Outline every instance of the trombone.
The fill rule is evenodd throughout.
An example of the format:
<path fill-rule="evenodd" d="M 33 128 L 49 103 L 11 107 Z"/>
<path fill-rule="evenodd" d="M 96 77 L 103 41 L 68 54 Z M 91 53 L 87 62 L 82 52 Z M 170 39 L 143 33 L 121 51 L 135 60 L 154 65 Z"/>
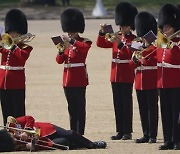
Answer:
<path fill-rule="evenodd" d="M 19 142 L 27 144 L 30 143 L 33 145 L 31 146 L 36 146 L 45 148 L 51 150 L 55 150 L 60 149 L 65 150 L 69 150 L 69 146 L 66 146 L 61 144 L 57 144 L 53 142 L 43 141 L 45 140 L 40 139 L 40 129 L 33 130 L 29 130 L 17 128 L 6 126 L 2 126 L 0 125 L 1 128 L 4 128 L 8 130 L 8 131 L 12 130 L 20 132 L 27 132 L 25 133 L 30 134 L 30 137 L 29 135 L 28 140 L 32 141 L 30 142 L 20 139 L 22 138 L 18 135 L 20 134 L 14 134 L 15 140 Z M 34 149 L 36 147 L 31 147 L 30 151 L 32 152 L 33 151 L 32 148 Z M 52 145 L 51 147 L 49 144 L 50 142 Z M 43 144 L 48 144 L 46 145 Z"/>
<path fill-rule="evenodd" d="M 14 44 L 22 43 L 26 43 L 32 41 L 35 37 L 36 36 L 30 33 L 25 34 L 18 36 L 20 37 L 13 38 L 7 33 L 3 34 L 1 37 L 0 46 L 1 46 L 6 49 L 8 50 L 13 49 L 11 48 L 15 45 Z"/>
<path fill-rule="evenodd" d="M 9 129 L 7 130 L 12 130 L 20 132 L 27 132 L 25 133 L 30 134 L 34 136 L 40 136 L 40 129 L 33 130 L 29 130 L 17 128 L 8 126 L 0 126 L 2 128 Z"/>
<path fill-rule="evenodd" d="M 172 42 L 171 40 L 178 35 L 179 35 L 180 31 L 180 30 L 176 31 L 175 33 L 168 37 L 163 34 L 160 29 L 158 29 L 157 38 L 156 42 L 155 43 L 156 46 L 162 48 L 172 48 L 174 44 L 173 40 Z M 179 45 L 179 42 L 178 43 Z"/>

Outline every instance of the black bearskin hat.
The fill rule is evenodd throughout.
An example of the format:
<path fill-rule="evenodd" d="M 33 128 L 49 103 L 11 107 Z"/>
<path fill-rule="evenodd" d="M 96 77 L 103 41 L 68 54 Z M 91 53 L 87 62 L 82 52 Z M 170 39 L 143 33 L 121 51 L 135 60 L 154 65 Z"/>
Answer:
<path fill-rule="evenodd" d="M 26 34 L 28 29 L 27 20 L 25 15 L 21 10 L 17 9 L 12 9 L 6 14 L 5 21 L 5 32 L 8 33 L 14 31 L 20 34 Z"/>
<path fill-rule="evenodd" d="M 147 12 L 143 11 L 143 12 L 138 13 L 135 18 L 135 27 L 137 35 L 137 36 L 141 37 L 148 33 L 148 32 L 152 30 L 155 35 L 157 34 L 157 24 L 156 20 L 153 15 Z"/>
<path fill-rule="evenodd" d="M 175 31 L 176 31 L 180 29 L 180 9 L 172 4 L 166 4 L 164 5 L 160 8 L 160 10 L 158 16 L 158 27 L 162 29 L 164 25 L 171 25 L 174 29 L 175 27 Z"/>
<path fill-rule="evenodd" d="M 83 33 L 85 28 L 85 22 L 84 17 L 82 13 L 82 12 L 75 8 L 69 8 L 64 11 L 63 12 L 61 15 L 61 22 L 62 30 L 65 32 L 78 32 Z"/>
<path fill-rule="evenodd" d="M 0 131 L 0 152 L 9 152 L 14 151 L 14 142 L 11 136 L 7 131 L 8 130 L 3 129 L 1 130 Z"/>
<path fill-rule="evenodd" d="M 118 4 L 117 5 L 115 9 L 115 21 L 116 25 L 125 26 L 130 26 L 132 30 L 136 29 L 134 27 L 134 21 L 135 17 L 138 12 L 136 7 L 133 5 L 127 2 L 121 2 Z"/>

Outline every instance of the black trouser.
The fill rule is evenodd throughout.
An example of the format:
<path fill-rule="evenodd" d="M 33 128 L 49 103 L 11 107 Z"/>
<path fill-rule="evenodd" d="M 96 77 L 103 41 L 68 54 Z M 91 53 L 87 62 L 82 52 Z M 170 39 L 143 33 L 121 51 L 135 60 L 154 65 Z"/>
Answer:
<path fill-rule="evenodd" d="M 70 118 L 70 129 L 73 130 L 82 135 L 84 135 L 85 126 L 86 114 L 86 96 L 85 98 L 86 92 L 86 87 L 64 87 L 64 90 L 68 105 L 68 109 Z"/>
<path fill-rule="evenodd" d="M 25 115 L 25 89 L 6 89 L 8 90 L 1 89 L 0 92 L 0 96 L 2 112 L 4 125 L 6 125 L 7 119 L 8 116 L 12 116 L 16 118 L 19 117 L 20 117 Z"/>
<path fill-rule="evenodd" d="M 141 122 L 143 133 L 144 136 L 151 138 L 156 139 L 157 135 L 158 121 L 158 91 L 157 89 L 153 89 L 151 90 L 136 90 L 137 98 L 139 106 L 139 110 L 140 114 Z"/>
<path fill-rule="evenodd" d="M 113 99 L 114 107 L 116 122 L 116 131 L 123 134 L 127 134 L 132 133 L 132 116 L 133 112 L 132 107 L 133 109 L 132 98 L 132 90 L 133 84 L 131 83 L 113 83 L 112 81 L 111 86 L 112 84 Z"/>
<path fill-rule="evenodd" d="M 93 147 L 93 142 L 83 136 L 79 134 L 74 131 L 70 130 L 66 130 L 60 127 L 54 125 L 55 129 L 56 129 L 56 133 L 53 134 L 47 137 L 50 138 L 54 143 L 58 144 L 65 145 L 70 147 L 70 149 L 79 148 L 85 148 L 92 149 Z"/>
<path fill-rule="evenodd" d="M 164 142 L 176 142 L 174 143 L 180 142 L 180 123 L 177 121 L 179 121 L 180 107 L 180 88 L 168 88 L 164 89 L 159 89 L 160 95 L 161 114 L 162 118 L 162 124 L 163 130 Z"/>

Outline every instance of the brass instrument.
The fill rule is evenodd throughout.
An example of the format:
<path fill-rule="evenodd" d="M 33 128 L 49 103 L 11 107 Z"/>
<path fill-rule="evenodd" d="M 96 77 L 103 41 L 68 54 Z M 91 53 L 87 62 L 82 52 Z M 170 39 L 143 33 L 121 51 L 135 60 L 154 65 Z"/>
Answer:
<path fill-rule="evenodd" d="M 35 35 L 33 35 L 30 33 L 24 34 L 18 37 L 14 38 L 10 37 L 12 36 L 7 33 L 6 33 L 1 36 L 2 40 L 0 42 L 0 46 L 1 46 L 6 49 L 8 50 L 13 49 L 11 48 L 15 45 L 14 44 L 22 43 L 26 43 L 32 41 L 34 39 Z"/>
<path fill-rule="evenodd" d="M 59 43 L 55 46 L 57 47 L 59 51 L 64 51 L 65 49 L 66 48 L 64 43 Z"/>
<path fill-rule="evenodd" d="M 168 37 L 163 34 L 160 30 L 161 29 L 158 29 L 157 38 L 156 42 L 155 43 L 156 46 L 162 48 L 172 48 L 174 44 L 171 40 L 172 39 L 178 35 L 179 35 L 180 31 L 180 30 L 179 30 L 170 36 Z"/>
<path fill-rule="evenodd" d="M 105 39 L 111 42 L 113 42 L 117 37 L 119 33 L 120 35 L 121 31 L 117 31 L 119 32 L 111 33 L 106 33 L 105 35 Z"/>
<path fill-rule="evenodd" d="M 8 126 L 0 126 L 1 127 L 6 129 L 11 130 L 22 132 L 26 132 L 26 133 L 34 136 L 35 137 L 41 136 L 40 135 L 40 129 L 33 130 L 29 130 L 17 128 Z"/>
<path fill-rule="evenodd" d="M 14 140 L 19 142 L 22 143 L 26 144 L 31 143 L 32 146 L 36 146 L 51 150 L 56 150 L 60 149 L 65 150 L 69 150 L 69 146 L 64 145 L 60 144 L 52 143 L 51 142 L 52 146 L 49 145 L 50 142 L 49 141 L 45 141 L 40 138 L 40 129 L 33 130 L 29 130 L 17 128 L 12 127 L 2 126 L 0 125 L 1 128 L 5 128 L 6 129 L 13 134 L 14 138 Z M 10 131 L 12 130 L 20 132 L 27 132 L 25 133 L 29 134 L 27 140 L 22 139 L 20 135 L 18 133 L 14 133 Z M 27 150 L 27 147 L 22 145 L 17 145 L 18 150 Z M 30 150 L 31 152 L 34 151 L 35 147 L 31 147 Z"/>
<path fill-rule="evenodd" d="M 133 57 L 134 55 L 137 60 L 141 60 L 143 58 L 142 53 L 142 51 L 134 51 L 134 53 Z"/>
<path fill-rule="evenodd" d="M 58 48 L 59 52 L 64 52 L 65 49 L 68 48 L 69 44 L 69 42 L 65 41 L 63 43 L 59 43 L 55 46 Z"/>

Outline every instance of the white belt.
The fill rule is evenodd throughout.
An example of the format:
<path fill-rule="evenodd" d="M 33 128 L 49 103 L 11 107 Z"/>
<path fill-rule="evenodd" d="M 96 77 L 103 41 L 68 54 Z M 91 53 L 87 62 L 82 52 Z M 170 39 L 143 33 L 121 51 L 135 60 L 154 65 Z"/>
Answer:
<path fill-rule="evenodd" d="M 140 66 L 135 69 L 137 70 L 141 70 L 139 71 L 144 70 L 153 70 L 157 69 L 157 66 Z"/>
<path fill-rule="evenodd" d="M 129 60 L 124 60 L 116 59 L 112 59 L 112 62 L 117 63 L 129 63 L 131 61 Z"/>
<path fill-rule="evenodd" d="M 24 70 L 24 67 L 18 66 L 16 67 L 12 66 L 8 66 L 0 65 L 0 69 L 7 70 Z"/>
<path fill-rule="evenodd" d="M 64 64 L 64 67 L 67 68 L 74 67 L 78 67 L 85 66 L 85 64 L 83 63 L 67 63 L 69 64 Z"/>
<path fill-rule="evenodd" d="M 157 66 L 161 67 L 170 68 L 176 68 L 180 69 L 180 65 L 175 65 L 163 62 L 164 63 L 157 63 Z"/>

